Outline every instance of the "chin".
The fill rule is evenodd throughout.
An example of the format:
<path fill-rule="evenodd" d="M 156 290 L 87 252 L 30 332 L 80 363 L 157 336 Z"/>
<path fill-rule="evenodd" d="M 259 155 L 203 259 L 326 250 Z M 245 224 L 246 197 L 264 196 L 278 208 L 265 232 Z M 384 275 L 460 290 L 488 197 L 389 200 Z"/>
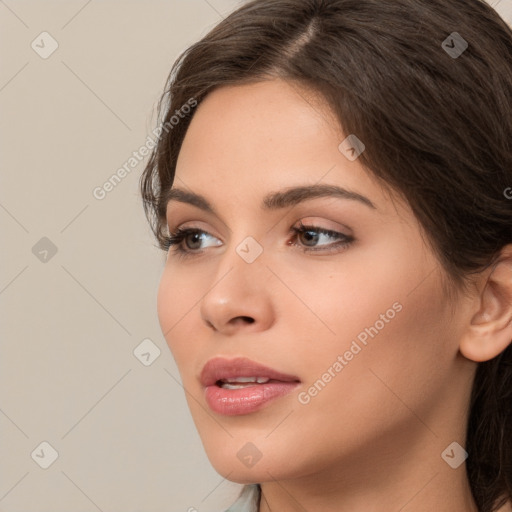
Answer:
<path fill-rule="evenodd" d="M 265 457 L 264 448 L 260 451 L 255 445 L 250 442 L 243 441 L 241 442 L 231 438 L 223 444 L 216 442 L 211 446 L 205 445 L 206 454 L 214 470 L 225 478 L 231 481 L 244 484 L 252 483 L 256 483 L 270 478 L 269 474 L 279 473 L 282 466 L 278 461 Z"/>

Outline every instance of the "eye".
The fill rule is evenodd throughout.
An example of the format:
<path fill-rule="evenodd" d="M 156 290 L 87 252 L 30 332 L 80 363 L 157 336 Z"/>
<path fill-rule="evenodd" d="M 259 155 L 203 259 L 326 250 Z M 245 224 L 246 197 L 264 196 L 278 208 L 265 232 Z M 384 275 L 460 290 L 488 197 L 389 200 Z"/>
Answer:
<path fill-rule="evenodd" d="M 200 245 L 204 238 L 213 236 L 205 231 L 195 228 L 186 228 L 184 229 L 178 228 L 173 232 L 171 232 L 164 242 L 163 248 L 168 251 L 172 246 L 174 251 L 180 255 L 188 255 L 192 253 L 196 253 L 201 249 Z M 186 248 L 183 248 L 183 242 L 185 242 Z M 213 245 L 220 245 L 214 243 Z"/>
<path fill-rule="evenodd" d="M 301 249 L 305 252 L 314 252 L 319 251 L 328 252 L 335 252 L 340 248 L 348 247 L 355 239 L 353 236 L 315 226 L 309 226 L 305 225 L 300 222 L 298 227 L 292 227 L 290 231 L 295 234 L 294 240 L 288 244 L 290 245 L 297 246 L 297 240 L 302 238 L 305 248 Z M 325 240 L 329 241 L 329 239 L 338 241 L 334 243 L 322 244 L 318 244 L 319 241 Z"/>
<path fill-rule="evenodd" d="M 304 252 L 320 252 L 327 253 L 338 252 L 342 249 L 348 247 L 355 239 L 353 236 L 315 226 L 307 226 L 300 222 L 298 227 L 292 227 L 288 233 L 294 236 L 286 245 L 298 247 Z M 204 252 L 204 247 L 200 245 L 209 238 L 216 239 L 206 231 L 196 228 L 178 228 L 173 232 L 171 232 L 164 242 L 163 247 L 166 251 L 172 248 L 173 252 L 180 257 L 189 257 L 199 255 Z M 217 242 L 210 243 L 209 246 L 217 246 L 222 244 L 217 238 Z M 328 242 L 334 240 L 334 242 L 322 244 L 318 242 L 324 241 Z M 301 243 L 297 242 L 301 239 Z"/>

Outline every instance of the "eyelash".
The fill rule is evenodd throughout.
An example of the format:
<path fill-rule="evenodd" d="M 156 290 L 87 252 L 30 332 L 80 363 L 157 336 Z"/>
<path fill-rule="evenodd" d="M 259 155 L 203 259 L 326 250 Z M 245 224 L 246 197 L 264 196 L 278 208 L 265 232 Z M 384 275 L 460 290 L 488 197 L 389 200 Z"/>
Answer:
<path fill-rule="evenodd" d="M 292 227 L 289 231 L 289 235 L 293 234 L 295 240 L 300 235 L 309 232 L 313 232 L 340 239 L 340 241 L 334 244 L 330 244 L 328 249 L 302 248 L 303 253 L 314 252 L 320 252 L 329 253 L 338 252 L 339 247 L 346 248 L 354 242 L 355 238 L 349 235 L 311 225 L 304 225 L 301 221 L 298 227 Z M 163 248 L 168 251 L 171 247 L 173 253 L 178 256 L 183 258 L 187 258 L 200 255 L 205 250 L 196 250 L 184 249 L 181 244 L 187 236 L 194 234 L 210 234 L 197 228 L 184 228 L 186 229 L 177 228 L 175 231 L 170 233 L 164 240 Z M 296 246 L 299 245 L 295 242 L 288 245 Z"/>

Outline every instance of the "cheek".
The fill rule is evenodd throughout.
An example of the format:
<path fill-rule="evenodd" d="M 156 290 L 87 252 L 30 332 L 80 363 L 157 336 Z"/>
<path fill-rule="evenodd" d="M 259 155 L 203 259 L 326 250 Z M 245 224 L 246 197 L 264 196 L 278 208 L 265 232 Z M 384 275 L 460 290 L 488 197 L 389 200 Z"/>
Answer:
<path fill-rule="evenodd" d="M 327 408 L 342 415 L 349 408 L 352 412 L 377 410 L 382 403 L 397 404 L 396 394 L 415 403 L 421 403 L 425 389 L 432 389 L 445 381 L 457 352 L 457 340 L 448 317 L 449 305 L 441 286 L 439 267 L 434 260 L 424 260 L 419 252 L 415 260 L 413 251 L 404 247 L 402 253 L 395 249 L 387 251 L 383 250 L 365 253 L 359 252 L 356 258 L 348 255 L 334 265 L 326 264 L 316 271 L 310 263 L 308 270 L 299 268 L 287 272 L 287 282 L 298 297 L 307 298 L 305 305 L 291 296 L 286 300 L 289 325 L 293 325 L 299 343 L 294 343 L 293 356 L 295 367 L 305 370 L 309 386 L 313 386 L 311 400 L 319 410 Z M 346 397 L 343 404 L 339 404 L 338 396 Z"/>
<path fill-rule="evenodd" d="M 357 285 L 357 276 L 345 275 L 343 283 L 332 280 L 331 291 L 327 300 L 319 295 L 319 300 L 312 306 L 330 327 L 336 332 L 336 336 L 314 338 L 314 351 L 310 345 L 301 347 L 296 354 L 296 361 L 307 361 L 307 381 L 301 390 L 307 393 L 296 399 L 302 409 L 301 429 L 305 436 L 310 429 L 318 429 L 317 418 L 322 416 L 326 433 L 330 432 L 342 442 L 351 433 L 366 441 L 386 431 L 392 431 L 399 423 L 415 422 L 411 409 L 420 417 L 428 417 L 449 377 L 457 352 L 456 336 L 448 318 L 448 306 L 440 288 L 438 274 L 434 273 L 414 291 L 411 280 L 388 274 L 386 281 L 383 275 L 374 274 L 371 288 L 355 287 L 350 294 L 344 285 Z M 361 273 L 359 283 L 368 281 Z"/>
<path fill-rule="evenodd" d="M 162 274 L 157 294 L 157 312 L 161 330 L 174 357 L 179 358 L 179 341 L 183 327 L 186 323 L 188 315 L 193 314 L 192 310 L 194 305 L 198 299 L 198 291 L 189 277 L 186 272 L 179 271 L 168 262 Z"/>
<path fill-rule="evenodd" d="M 385 239 L 376 234 L 373 242 L 349 249 L 332 261 L 310 261 L 305 259 L 291 268 L 280 268 L 283 280 L 301 301 L 296 300 L 291 293 L 282 295 L 289 310 L 293 310 L 296 316 L 302 311 L 300 332 L 307 332 L 327 347 L 334 346 L 342 353 L 350 348 L 352 340 L 358 339 L 363 343 L 371 339 L 381 339 L 394 330 L 394 337 L 414 329 L 420 324 L 426 326 L 438 325 L 445 314 L 447 304 L 440 283 L 439 266 L 435 258 L 426 252 L 419 238 L 399 230 L 388 231 Z"/>

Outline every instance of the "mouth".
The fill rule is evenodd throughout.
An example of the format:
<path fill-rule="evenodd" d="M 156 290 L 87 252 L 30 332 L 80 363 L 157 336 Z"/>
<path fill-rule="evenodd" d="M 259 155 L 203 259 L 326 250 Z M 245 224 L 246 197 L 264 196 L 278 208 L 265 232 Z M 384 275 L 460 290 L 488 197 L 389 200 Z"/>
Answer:
<path fill-rule="evenodd" d="M 241 389 L 261 384 L 265 384 L 268 382 L 274 383 L 283 381 L 271 379 L 267 377 L 235 377 L 228 379 L 223 379 L 216 381 L 215 385 L 224 389 Z"/>
<path fill-rule="evenodd" d="M 206 401 L 211 410 L 223 415 L 238 415 L 247 414 L 257 411 L 276 399 L 288 394 L 300 384 L 300 379 L 296 376 L 283 373 L 245 358 L 226 359 L 217 357 L 208 361 L 202 370 L 200 379 L 205 391 Z"/>

